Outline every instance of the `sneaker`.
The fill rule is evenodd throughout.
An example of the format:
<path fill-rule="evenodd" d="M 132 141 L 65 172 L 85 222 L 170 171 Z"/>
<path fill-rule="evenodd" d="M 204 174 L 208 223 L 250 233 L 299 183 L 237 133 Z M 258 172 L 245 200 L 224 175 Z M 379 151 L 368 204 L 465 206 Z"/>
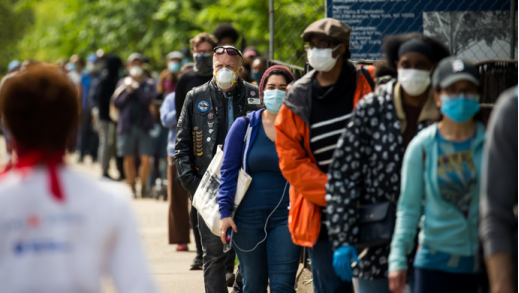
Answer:
<path fill-rule="evenodd" d="M 189 251 L 188 249 L 188 245 L 186 244 L 178 244 L 176 250 L 177 251 Z"/>
<path fill-rule="evenodd" d="M 235 275 L 234 273 L 230 273 L 226 272 L 226 282 L 227 286 L 232 288 L 234 284 L 235 279 Z"/>
<path fill-rule="evenodd" d="M 202 257 L 198 257 L 198 256 L 193 260 L 193 264 L 192 262 L 190 270 L 203 270 L 203 262 Z"/>

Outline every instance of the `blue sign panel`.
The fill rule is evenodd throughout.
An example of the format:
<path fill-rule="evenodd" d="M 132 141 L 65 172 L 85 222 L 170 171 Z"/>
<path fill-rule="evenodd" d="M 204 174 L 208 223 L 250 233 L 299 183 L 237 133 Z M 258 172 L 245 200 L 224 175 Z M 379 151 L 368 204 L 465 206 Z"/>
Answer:
<path fill-rule="evenodd" d="M 505 34 L 511 30 L 505 26 L 510 23 L 510 17 L 505 21 L 501 20 L 510 10 L 510 0 L 504 0 L 326 0 L 326 16 L 337 19 L 349 25 L 352 29 L 350 41 L 350 47 L 352 54 L 352 60 L 360 60 L 364 59 L 379 60 L 382 56 L 381 47 L 384 36 L 412 32 L 421 32 L 443 40 L 451 49 L 455 53 L 466 54 L 465 51 L 470 52 L 472 46 L 478 45 L 479 40 L 485 41 L 490 51 L 497 51 L 491 47 L 493 42 L 505 42 L 510 39 Z M 483 26 L 482 22 L 495 20 L 491 25 L 495 27 L 496 21 L 502 23 L 503 36 L 493 36 L 492 42 L 488 42 L 489 38 L 485 36 L 474 36 L 478 39 L 461 42 L 455 39 L 455 34 L 468 34 L 458 28 L 462 26 L 472 26 L 473 31 L 472 19 Z M 474 14 L 482 12 L 498 12 L 506 14 L 494 14 L 488 15 Z M 449 44 L 449 42 L 458 45 L 459 49 Z M 424 32 L 424 19 L 428 25 Z M 507 47 L 501 43 L 497 43 L 502 47 Z M 481 58 L 474 55 L 473 59 Z"/>

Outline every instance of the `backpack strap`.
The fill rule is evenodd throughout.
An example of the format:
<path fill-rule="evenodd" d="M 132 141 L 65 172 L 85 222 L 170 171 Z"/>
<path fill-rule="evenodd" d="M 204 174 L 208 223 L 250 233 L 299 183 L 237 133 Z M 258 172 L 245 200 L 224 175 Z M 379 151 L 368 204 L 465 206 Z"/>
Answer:
<path fill-rule="evenodd" d="M 242 118 L 244 118 L 246 122 L 246 123 L 247 128 L 250 123 L 250 120 L 248 116 L 242 116 Z"/>
<path fill-rule="evenodd" d="M 249 127 L 250 121 L 249 117 L 245 116 L 241 116 L 246 122 L 246 126 L 244 135 L 244 139 L 245 147 L 242 160 L 242 167 L 245 171 L 246 170 L 245 165 L 246 167 L 246 155 L 250 146 L 250 144 L 249 146 L 250 140 L 249 136 L 251 135 L 251 131 L 249 131 Z"/>
<path fill-rule="evenodd" d="M 363 64 L 359 69 L 366 79 L 370 86 L 372 91 L 374 91 L 375 88 L 375 84 L 369 72 L 365 67 Z"/>
<path fill-rule="evenodd" d="M 356 78 L 357 86 L 355 91 L 353 103 L 353 107 L 355 108 L 357 104 L 365 95 L 374 91 L 375 87 L 375 83 L 372 76 L 370 72 L 374 71 L 374 65 L 360 65 L 356 67 Z M 360 78 L 364 76 L 365 81 Z"/>

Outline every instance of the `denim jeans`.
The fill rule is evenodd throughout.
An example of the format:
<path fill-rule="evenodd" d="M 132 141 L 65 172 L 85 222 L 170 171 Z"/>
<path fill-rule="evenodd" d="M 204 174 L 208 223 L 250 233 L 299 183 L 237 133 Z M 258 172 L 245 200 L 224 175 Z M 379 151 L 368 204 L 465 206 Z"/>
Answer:
<path fill-rule="evenodd" d="M 311 262 L 312 276 L 313 274 L 314 293 L 353 293 L 352 282 L 343 281 L 336 275 L 333 266 L 333 254 L 331 242 L 329 241 L 318 240 L 316 244 L 311 248 L 308 249 Z"/>
<path fill-rule="evenodd" d="M 223 253 L 223 244 L 218 236 L 214 235 L 207 226 L 202 218 L 198 214 L 198 224 L 200 233 L 203 252 L 203 262 L 205 293 L 228 293 L 226 282 L 226 263 L 232 262 L 233 266 L 234 266 L 235 253 Z"/>
<path fill-rule="evenodd" d="M 234 236 L 234 247 L 239 259 L 241 272 L 243 276 L 243 293 L 256 292 L 267 292 L 267 287 L 270 283 L 270 293 L 283 292 L 294 292 L 295 280 L 299 263 L 301 248 L 293 244 L 290 233 L 288 229 L 288 209 L 274 211 L 266 226 L 267 236 L 265 241 L 258 245 L 265 237 L 265 226 L 267 218 L 271 211 L 266 210 L 254 211 L 241 214 L 237 213 L 235 217 L 235 221 L 238 231 Z M 253 249 L 257 245 L 253 251 L 248 251 Z"/>

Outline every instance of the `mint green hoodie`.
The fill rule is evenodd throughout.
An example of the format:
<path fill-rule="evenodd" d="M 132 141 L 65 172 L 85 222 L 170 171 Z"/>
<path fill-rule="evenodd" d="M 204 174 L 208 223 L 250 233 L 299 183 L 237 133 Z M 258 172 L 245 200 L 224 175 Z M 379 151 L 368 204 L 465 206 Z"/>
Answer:
<path fill-rule="evenodd" d="M 437 138 L 438 124 L 436 123 L 421 131 L 410 143 L 404 156 L 402 170 L 401 191 L 398 203 L 396 227 L 393 236 L 389 258 L 389 272 L 397 270 L 407 270 L 407 256 L 414 248 L 414 241 L 419 220 L 421 229 L 419 236 L 419 243 L 431 249 L 459 256 L 472 256 L 476 254 L 478 245 L 479 197 L 483 148 L 485 136 L 485 127 L 478 122 L 475 141 L 472 145 L 472 155 L 477 171 L 478 181 L 471 201 L 469 213 L 467 219 L 457 207 L 443 198 L 439 191 L 437 174 L 438 158 L 438 151 Z M 422 208 L 422 200 L 426 201 Z"/>

